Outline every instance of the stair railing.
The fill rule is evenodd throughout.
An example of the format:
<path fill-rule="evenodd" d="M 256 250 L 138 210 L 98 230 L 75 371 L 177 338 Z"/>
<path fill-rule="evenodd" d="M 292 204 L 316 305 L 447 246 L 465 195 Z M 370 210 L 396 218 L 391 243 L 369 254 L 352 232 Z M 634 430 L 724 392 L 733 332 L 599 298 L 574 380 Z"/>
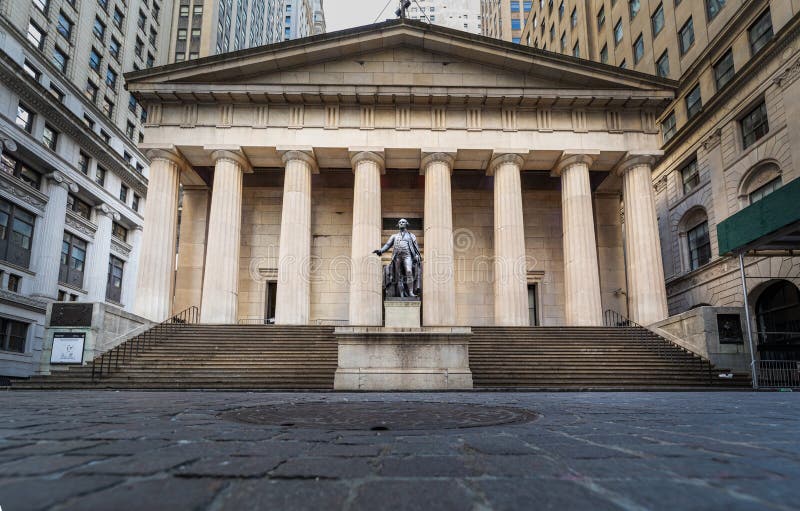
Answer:
<path fill-rule="evenodd" d="M 129 362 L 134 356 L 155 345 L 167 333 L 186 325 L 199 323 L 199 310 L 198 306 L 192 306 L 178 313 L 164 321 L 120 344 L 92 360 L 92 381 L 102 378 L 104 374 L 109 375 L 113 369 L 119 369 L 120 365 Z"/>
<path fill-rule="evenodd" d="M 604 311 L 603 319 L 605 327 L 626 328 L 632 328 L 636 336 L 637 341 L 647 346 L 661 357 L 674 362 L 681 350 L 691 354 L 697 360 L 701 372 L 707 371 L 709 382 L 713 381 L 712 370 L 712 363 L 701 356 L 654 333 L 623 315 L 617 311 L 608 309 Z"/>

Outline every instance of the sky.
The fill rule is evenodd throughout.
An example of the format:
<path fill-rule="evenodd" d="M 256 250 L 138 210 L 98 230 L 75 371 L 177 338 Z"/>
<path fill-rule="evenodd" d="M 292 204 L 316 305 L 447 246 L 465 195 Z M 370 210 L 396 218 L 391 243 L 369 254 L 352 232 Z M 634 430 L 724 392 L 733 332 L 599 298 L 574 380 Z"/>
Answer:
<path fill-rule="evenodd" d="M 324 0 L 323 4 L 325 12 L 327 33 L 339 30 L 373 23 L 381 12 L 383 8 L 387 6 L 384 12 L 377 21 L 381 21 L 395 17 L 394 12 L 398 5 L 398 0 Z"/>

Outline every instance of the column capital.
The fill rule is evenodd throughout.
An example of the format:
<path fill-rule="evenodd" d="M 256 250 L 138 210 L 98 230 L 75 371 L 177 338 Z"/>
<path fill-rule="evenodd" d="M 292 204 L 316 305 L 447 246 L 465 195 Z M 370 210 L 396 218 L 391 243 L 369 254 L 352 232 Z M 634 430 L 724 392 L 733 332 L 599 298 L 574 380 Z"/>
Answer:
<path fill-rule="evenodd" d="M 102 203 L 92 208 L 96 211 L 97 215 L 107 216 L 111 218 L 112 220 L 117 221 L 121 218 L 120 214 L 105 203 Z"/>
<path fill-rule="evenodd" d="M 141 144 L 140 147 L 151 162 L 161 159 L 162 160 L 167 160 L 175 164 L 181 172 L 190 167 L 190 165 L 177 148 L 173 145 Z"/>
<path fill-rule="evenodd" d="M 283 148 L 279 147 L 277 150 L 281 157 L 284 164 L 287 164 L 291 161 L 299 160 L 304 162 L 310 166 L 313 174 L 319 174 L 319 168 L 312 148 Z"/>
<path fill-rule="evenodd" d="M 362 161 L 372 161 L 376 163 L 380 169 L 382 175 L 386 173 L 384 153 L 383 151 L 379 151 L 356 148 L 350 148 L 349 153 L 352 166 L 354 171 L 358 163 Z"/>
<path fill-rule="evenodd" d="M 228 148 L 216 147 L 206 147 L 205 150 L 211 150 L 210 157 L 215 165 L 222 160 L 228 160 L 234 162 L 239 165 L 243 173 L 252 173 L 253 171 L 252 166 L 247 158 L 241 149 L 232 147 Z"/>
<path fill-rule="evenodd" d="M 50 180 L 50 184 L 61 187 L 67 190 L 68 192 L 77 193 L 79 190 L 78 186 L 63 173 L 59 171 L 55 171 L 44 176 Z"/>
<path fill-rule="evenodd" d="M 551 175 L 555 177 L 560 177 L 565 169 L 577 164 L 585 164 L 589 168 L 600 155 L 600 150 L 577 150 L 575 151 L 564 151 L 555 166 L 551 171 Z"/>
<path fill-rule="evenodd" d="M 520 171 L 524 163 L 524 157 L 519 153 L 498 153 L 490 162 L 486 174 L 489 176 L 493 176 L 498 166 L 505 164 L 513 164 L 517 166 Z"/>
<path fill-rule="evenodd" d="M 420 170 L 420 175 L 425 175 L 428 166 L 433 163 L 439 162 L 447 164 L 452 174 L 456 153 L 455 149 L 451 151 L 427 152 L 423 149 Z"/>
<path fill-rule="evenodd" d="M 627 153 L 625 157 L 618 163 L 613 172 L 615 175 L 622 176 L 630 170 L 636 167 L 646 165 L 652 168 L 657 158 L 658 157 L 663 155 L 663 151 L 656 151 L 658 152 L 642 153 L 637 153 L 633 152 Z"/>

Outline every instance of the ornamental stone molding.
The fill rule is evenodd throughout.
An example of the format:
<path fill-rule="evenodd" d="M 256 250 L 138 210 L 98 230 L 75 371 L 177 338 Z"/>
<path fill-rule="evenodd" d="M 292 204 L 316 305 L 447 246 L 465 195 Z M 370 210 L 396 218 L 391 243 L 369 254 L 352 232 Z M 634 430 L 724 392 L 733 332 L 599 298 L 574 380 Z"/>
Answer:
<path fill-rule="evenodd" d="M 66 175 L 59 171 L 55 171 L 51 173 L 44 176 L 53 184 L 61 187 L 67 190 L 68 192 L 77 193 L 79 190 L 78 186 L 72 181 L 67 178 Z"/>
<path fill-rule="evenodd" d="M 116 211 L 108 205 L 104 203 L 101 204 L 93 208 L 98 215 L 102 215 L 110 217 L 113 221 L 118 221 L 121 219 L 121 215 Z"/>
<path fill-rule="evenodd" d="M 10 303 L 16 306 L 21 306 L 25 308 L 39 312 L 46 312 L 48 302 L 19 294 L 6 290 L 0 289 L 0 302 Z"/>
<path fill-rule="evenodd" d="M 72 211 L 67 211 L 65 218 L 66 227 L 67 226 L 84 235 L 93 238 L 97 229 L 96 225 Z"/>
<path fill-rule="evenodd" d="M 500 166 L 506 164 L 514 164 L 521 170 L 524 163 L 524 159 L 522 154 L 509 152 L 510 153 L 500 153 L 491 160 L 487 168 L 487 175 L 492 177 L 495 173 L 495 170 Z"/>
<path fill-rule="evenodd" d="M 720 145 L 721 141 L 722 130 L 719 128 L 711 132 L 711 133 L 702 143 L 704 150 L 709 151 Z"/>
<path fill-rule="evenodd" d="M 795 82 L 800 74 L 800 57 L 791 64 L 773 80 L 773 83 L 780 87 L 786 87 L 791 84 Z"/>
<path fill-rule="evenodd" d="M 125 257 L 129 257 L 132 249 L 132 247 L 126 243 L 116 239 L 112 236 L 111 243 L 111 250 L 116 253 Z"/>
<path fill-rule="evenodd" d="M 46 195 L 4 172 L 0 172 L 0 192 L 3 192 L 12 198 L 21 201 L 27 205 L 42 210 L 46 205 L 48 199 Z"/>

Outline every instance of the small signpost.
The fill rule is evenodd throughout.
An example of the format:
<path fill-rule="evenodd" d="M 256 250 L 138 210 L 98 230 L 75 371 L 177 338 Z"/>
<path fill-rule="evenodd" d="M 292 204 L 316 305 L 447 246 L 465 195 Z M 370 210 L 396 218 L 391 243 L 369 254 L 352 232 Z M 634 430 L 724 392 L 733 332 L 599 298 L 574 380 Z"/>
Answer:
<path fill-rule="evenodd" d="M 77 332 L 55 332 L 53 336 L 53 341 L 50 364 L 83 364 L 83 358 L 85 338 L 86 334 Z"/>

